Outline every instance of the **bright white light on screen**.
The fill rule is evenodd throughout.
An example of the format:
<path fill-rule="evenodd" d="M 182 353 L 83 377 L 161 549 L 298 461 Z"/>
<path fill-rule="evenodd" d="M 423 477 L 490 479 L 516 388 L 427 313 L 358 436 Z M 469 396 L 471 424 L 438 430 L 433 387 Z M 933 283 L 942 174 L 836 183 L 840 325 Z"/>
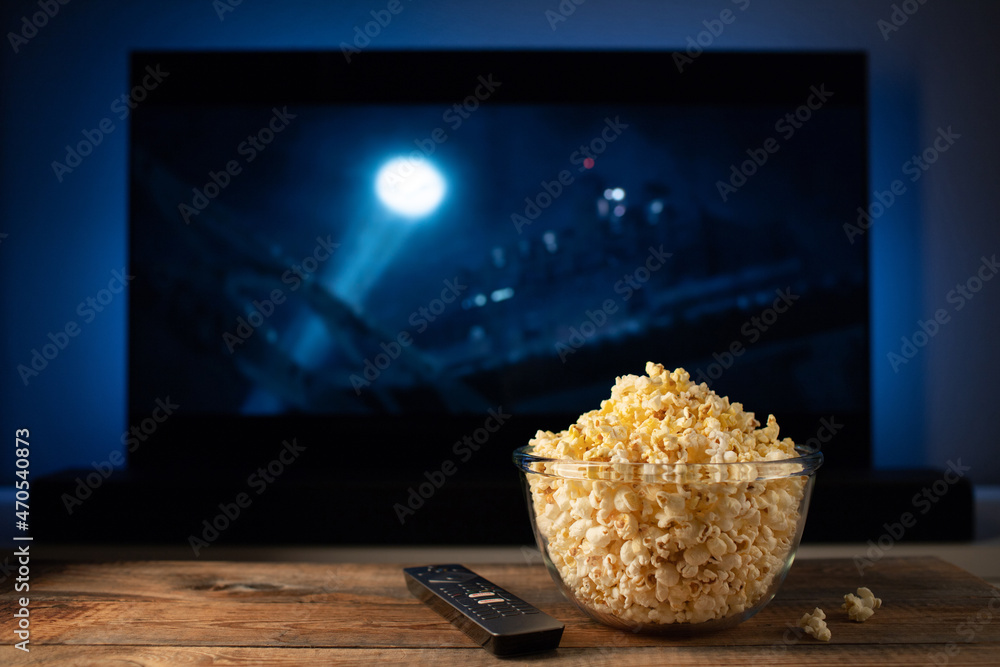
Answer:
<path fill-rule="evenodd" d="M 424 217 L 434 211 L 443 199 L 446 189 L 444 178 L 438 170 L 425 160 L 414 161 L 408 158 L 399 157 L 392 159 L 381 168 L 376 176 L 375 189 L 380 200 L 391 210 L 405 217 L 414 218 Z"/>
<path fill-rule="evenodd" d="M 495 290 L 491 293 L 491 300 L 496 303 L 512 298 L 514 294 L 513 288 L 509 287 Z"/>

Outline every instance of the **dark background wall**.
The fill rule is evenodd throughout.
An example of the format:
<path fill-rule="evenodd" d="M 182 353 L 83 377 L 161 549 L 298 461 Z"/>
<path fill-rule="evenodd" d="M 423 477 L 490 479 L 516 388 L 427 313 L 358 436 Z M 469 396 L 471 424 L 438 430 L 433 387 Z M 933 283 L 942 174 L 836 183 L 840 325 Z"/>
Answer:
<path fill-rule="evenodd" d="M 944 466 L 949 459 L 973 466 L 973 482 L 1000 484 L 992 403 L 1000 358 L 993 348 L 1000 323 L 1000 280 L 987 282 L 960 310 L 951 290 L 975 275 L 983 260 L 1000 251 L 997 112 L 1000 108 L 1000 52 L 995 37 L 1000 5 L 988 1 L 808 2 L 753 0 L 697 2 L 562 2 L 565 21 L 550 20 L 561 6 L 556 0 L 473 3 L 443 0 L 401 0 L 403 10 L 371 40 L 370 49 L 450 47 L 683 48 L 726 8 L 736 16 L 712 42 L 711 49 L 861 49 L 870 53 L 871 190 L 883 192 L 898 178 L 907 188 L 871 227 L 874 427 L 874 457 L 877 467 Z M 204 0 L 142 5 L 108 1 L 69 1 L 33 32 L 22 21 L 41 11 L 39 3 L 17 0 L 3 4 L 0 104 L 0 433 L 27 427 L 32 431 L 32 475 L 89 465 L 123 449 L 119 439 L 125 428 L 126 297 L 118 293 L 99 313 L 78 305 L 101 292 L 126 263 L 126 163 L 128 119 L 120 119 L 111 104 L 127 90 L 127 53 L 135 49 L 337 49 L 388 3 L 383 1 L 265 3 L 246 0 L 235 6 Z M 54 174 L 51 164 L 107 117 L 114 127 L 72 173 Z M 72 320 L 81 328 L 43 371 L 24 382 L 17 369 Z M 912 359 L 894 368 L 887 357 L 941 308 L 950 318 Z M 903 165 L 949 128 L 960 137 L 914 182 Z M 0 483 L 13 484 L 13 447 L 0 453 Z"/>

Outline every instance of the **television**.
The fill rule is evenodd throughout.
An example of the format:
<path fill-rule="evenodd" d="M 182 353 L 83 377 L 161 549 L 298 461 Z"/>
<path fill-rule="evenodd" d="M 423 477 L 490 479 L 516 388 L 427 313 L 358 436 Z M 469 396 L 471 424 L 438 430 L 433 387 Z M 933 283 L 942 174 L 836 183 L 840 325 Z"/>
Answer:
<path fill-rule="evenodd" d="M 644 373 L 646 361 L 684 369 L 765 420 L 774 413 L 785 436 L 823 446 L 828 468 L 850 471 L 870 468 L 869 262 L 867 237 L 844 232 L 867 203 L 867 71 L 864 53 L 607 51 L 513 50 L 350 52 L 139 52 L 132 55 L 132 90 L 160 77 L 130 109 L 128 411 L 133 437 L 126 442 L 130 480 L 149 491 L 141 505 L 158 535 L 195 536 L 241 493 L 252 501 L 226 531 L 225 540 L 340 543 L 531 542 L 512 454 L 539 430 L 561 431 L 608 396 L 617 375 Z"/>

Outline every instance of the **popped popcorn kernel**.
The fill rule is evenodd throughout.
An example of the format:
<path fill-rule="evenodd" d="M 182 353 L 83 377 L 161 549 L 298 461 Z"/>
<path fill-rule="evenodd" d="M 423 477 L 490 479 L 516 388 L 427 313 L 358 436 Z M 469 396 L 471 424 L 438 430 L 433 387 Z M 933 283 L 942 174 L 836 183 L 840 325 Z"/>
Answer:
<path fill-rule="evenodd" d="M 842 608 L 847 611 L 850 620 L 857 622 L 864 622 L 874 614 L 874 610 L 880 608 L 882 604 L 882 600 L 875 597 L 872 591 L 866 587 L 857 588 L 857 594 L 845 594 Z"/>
<path fill-rule="evenodd" d="M 779 426 L 772 414 L 763 428 L 753 413 L 715 393 L 705 383 L 695 384 L 683 367 L 669 372 L 662 365 L 648 362 L 643 376 L 627 375 L 617 377 L 609 398 L 561 432 L 539 431 L 530 442 L 533 456 L 555 460 L 528 477 L 537 530 L 563 583 L 579 603 L 633 624 L 701 623 L 740 614 L 771 594 L 773 582 L 782 575 L 796 539 L 807 478 L 798 474 L 759 478 L 756 464 L 798 457 L 793 440 L 779 437 Z M 608 464 L 583 467 L 573 462 Z M 706 467 L 698 464 L 735 464 Z"/>
<path fill-rule="evenodd" d="M 822 609 L 816 607 L 813 612 L 804 614 L 799 621 L 798 625 L 803 628 L 807 634 L 821 641 L 830 641 L 832 634 L 825 621 L 826 616 Z"/>

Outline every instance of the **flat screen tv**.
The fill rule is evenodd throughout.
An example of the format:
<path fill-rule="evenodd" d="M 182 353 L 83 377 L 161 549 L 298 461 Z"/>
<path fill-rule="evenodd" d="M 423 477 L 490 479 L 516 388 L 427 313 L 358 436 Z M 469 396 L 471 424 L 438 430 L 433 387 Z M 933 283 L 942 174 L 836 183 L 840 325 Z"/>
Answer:
<path fill-rule="evenodd" d="M 705 53 L 687 60 L 670 51 L 370 51 L 359 52 L 141 52 L 131 58 L 133 87 L 155 72 L 160 80 L 130 112 L 128 398 L 131 425 L 161 415 L 155 432 L 127 441 L 130 476 L 172 490 L 155 509 L 182 534 L 243 490 L 255 500 L 227 534 L 234 539 L 375 543 L 531 541 L 511 453 L 539 430 L 561 430 L 608 395 L 617 375 L 643 373 L 647 360 L 685 369 L 765 419 L 775 413 L 784 435 L 824 444 L 828 467 L 867 469 L 870 461 L 869 294 L 867 238 L 843 231 L 867 202 L 867 61 L 862 53 Z M 178 520 L 180 498 L 192 509 Z"/>

